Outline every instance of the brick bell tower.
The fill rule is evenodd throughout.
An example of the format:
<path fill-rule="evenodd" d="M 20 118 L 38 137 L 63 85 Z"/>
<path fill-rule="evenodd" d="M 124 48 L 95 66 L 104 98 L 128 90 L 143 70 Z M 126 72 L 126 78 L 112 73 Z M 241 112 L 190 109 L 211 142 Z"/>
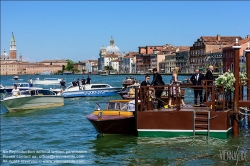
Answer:
<path fill-rule="evenodd" d="M 17 49 L 16 51 L 16 46 L 13 31 L 12 33 L 12 37 L 10 45 L 10 52 L 9 56 L 10 54 L 10 59 L 16 59 L 16 53 Z"/>

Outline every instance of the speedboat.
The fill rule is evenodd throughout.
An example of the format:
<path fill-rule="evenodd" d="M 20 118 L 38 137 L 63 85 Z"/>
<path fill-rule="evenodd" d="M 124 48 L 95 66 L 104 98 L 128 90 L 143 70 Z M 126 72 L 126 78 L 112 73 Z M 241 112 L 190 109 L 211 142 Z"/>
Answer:
<path fill-rule="evenodd" d="M 13 88 L 14 88 L 14 84 L 18 86 L 16 87 L 21 91 L 25 90 L 40 89 L 44 89 L 42 88 L 35 87 L 31 87 L 30 88 L 29 83 L 24 83 L 18 82 L 20 83 L 13 83 L 13 86 L 2 86 L 1 84 L 0 89 L 0 93 L 3 93 L 8 92 L 8 93 L 12 92 Z"/>
<path fill-rule="evenodd" d="M 14 76 L 13 78 L 14 80 L 18 80 L 18 76 Z"/>
<path fill-rule="evenodd" d="M 101 71 L 100 74 L 102 76 L 108 76 L 109 75 L 108 71 Z"/>
<path fill-rule="evenodd" d="M 20 91 L 20 93 L 16 95 L 12 95 L 11 93 L 6 93 L 4 94 L 6 95 L 2 96 L 1 103 L 9 112 L 19 111 L 26 110 L 41 108 L 47 108 L 51 107 L 60 106 L 64 105 L 64 98 L 61 96 L 57 95 L 53 92 L 49 90 L 45 89 L 34 89 L 32 90 Z"/>
<path fill-rule="evenodd" d="M 126 77 L 122 82 L 122 84 L 124 87 L 125 88 L 130 85 L 134 84 L 136 80 L 136 78 L 135 77 L 129 76 L 130 77 Z"/>
<path fill-rule="evenodd" d="M 37 85 L 35 84 L 39 85 L 37 84 L 44 85 L 59 84 L 60 84 L 61 79 L 57 78 L 46 78 L 42 80 L 41 80 L 38 78 L 32 82 L 34 83 L 32 84 Z"/>
<path fill-rule="evenodd" d="M 112 87 L 111 85 L 107 84 L 85 84 L 87 85 L 76 86 L 72 86 L 72 85 L 65 89 L 61 94 L 64 97 L 93 97 L 108 96 L 112 96 L 118 94 L 118 92 L 123 88 L 117 87 Z"/>
<path fill-rule="evenodd" d="M 129 100 L 111 100 L 107 103 L 96 103 L 96 106 L 94 112 L 86 117 L 92 124 L 98 133 L 103 135 L 104 134 L 134 134 L 136 133 L 136 129 L 135 124 L 136 123 L 134 113 L 135 109 L 135 105 L 133 101 Z"/>

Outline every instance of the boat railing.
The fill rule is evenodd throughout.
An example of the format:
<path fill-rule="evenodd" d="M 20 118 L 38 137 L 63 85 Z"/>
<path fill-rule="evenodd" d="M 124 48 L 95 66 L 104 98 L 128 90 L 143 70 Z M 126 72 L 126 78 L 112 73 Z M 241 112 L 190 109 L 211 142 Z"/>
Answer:
<path fill-rule="evenodd" d="M 194 90 L 199 90 L 199 89 L 203 91 L 202 96 L 203 99 L 204 97 L 204 93 L 207 100 L 203 103 L 202 102 L 202 106 L 207 107 L 209 107 L 211 111 L 215 111 L 231 109 L 229 108 L 232 107 L 232 103 L 230 103 L 228 99 L 226 102 L 227 97 L 224 88 L 224 86 L 216 86 L 205 81 L 202 85 L 194 85 L 189 83 L 187 84 L 177 84 L 173 85 L 167 84 L 164 86 L 146 86 L 138 88 L 136 88 L 135 93 L 135 99 L 139 98 L 138 99 L 136 109 L 139 111 L 147 111 L 151 110 L 156 109 L 158 101 L 162 101 L 164 107 L 168 105 L 169 105 L 169 101 L 171 97 L 171 106 L 172 104 L 177 112 L 181 109 L 181 100 L 182 100 L 188 105 L 194 105 Z M 162 94 L 160 98 L 157 98 L 155 94 L 156 91 L 162 91 Z M 191 107 L 188 107 L 184 109 L 191 109 Z M 140 103 L 138 102 L 140 99 Z"/>

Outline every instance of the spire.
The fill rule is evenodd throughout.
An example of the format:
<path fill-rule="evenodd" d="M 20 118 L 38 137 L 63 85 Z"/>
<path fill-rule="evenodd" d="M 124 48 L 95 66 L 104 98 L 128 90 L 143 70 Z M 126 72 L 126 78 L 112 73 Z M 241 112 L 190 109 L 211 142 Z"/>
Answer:
<path fill-rule="evenodd" d="M 110 46 L 114 46 L 114 40 L 112 36 L 111 37 L 110 42 Z"/>
<path fill-rule="evenodd" d="M 12 31 L 12 37 L 11 42 L 15 42 L 14 35 Z"/>

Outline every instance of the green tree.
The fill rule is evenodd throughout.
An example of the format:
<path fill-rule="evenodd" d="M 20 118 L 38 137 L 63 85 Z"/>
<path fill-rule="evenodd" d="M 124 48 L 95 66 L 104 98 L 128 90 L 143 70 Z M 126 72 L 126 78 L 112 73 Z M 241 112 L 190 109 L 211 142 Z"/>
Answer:
<path fill-rule="evenodd" d="M 74 62 L 71 60 L 67 59 L 66 62 L 67 60 L 67 64 L 65 68 L 65 69 L 69 71 L 73 71 L 71 70 L 75 67 L 73 66 Z"/>

